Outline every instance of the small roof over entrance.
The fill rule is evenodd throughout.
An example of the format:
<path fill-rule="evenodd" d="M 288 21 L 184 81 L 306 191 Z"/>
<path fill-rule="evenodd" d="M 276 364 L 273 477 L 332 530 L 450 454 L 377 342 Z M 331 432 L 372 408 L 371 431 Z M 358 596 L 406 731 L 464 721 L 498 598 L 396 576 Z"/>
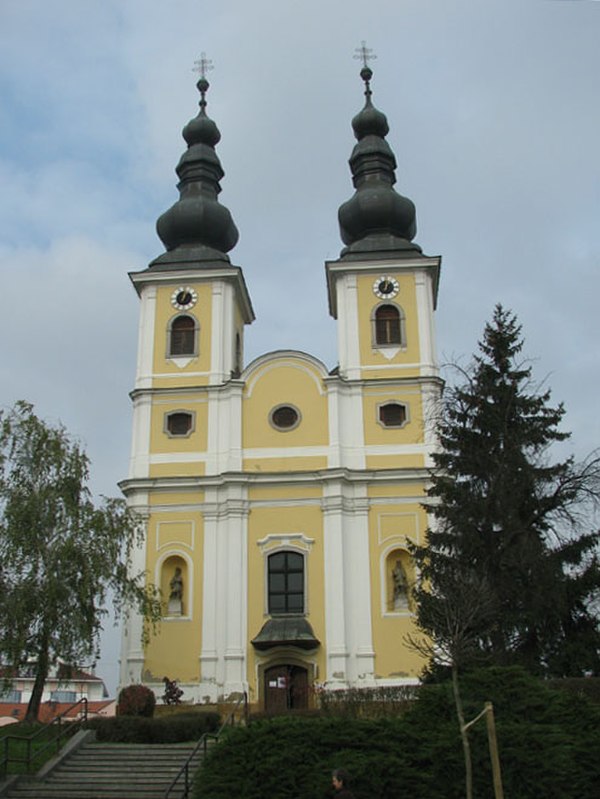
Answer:
<path fill-rule="evenodd" d="M 302 615 L 285 615 L 270 618 L 263 626 L 260 632 L 252 641 L 256 649 L 262 651 L 282 645 L 294 646 L 306 650 L 314 649 L 321 644 L 316 638 L 310 624 Z"/>

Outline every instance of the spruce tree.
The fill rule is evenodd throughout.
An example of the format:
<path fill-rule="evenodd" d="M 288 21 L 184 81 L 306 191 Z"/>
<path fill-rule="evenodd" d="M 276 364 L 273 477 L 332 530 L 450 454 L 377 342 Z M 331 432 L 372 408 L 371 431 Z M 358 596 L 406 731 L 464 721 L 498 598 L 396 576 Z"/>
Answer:
<path fill-rule="evenodd" d="M 478 353 L 460 385 L 447 390 L 438 424 L 439 448 L 435 456 L 428 505 L 432 520 L 426 545 L 412 549 L 420 577 L 415 592 L 418 625 L 432 640 L 431 654 L 446 652 L 446 663 L 464 668 L 480 662 L 496 665 L 520 664 L 533 673 L 560 675 L 600 674 L 600 631 L 594 603 L 600 595 L 600 569 L 597 556 L 598 533 L 591 525 L 588 508 L 597 498 L 599 462 L 594 456 L 578 466 L 573 459 L 553 460 L 552 446 L 570 437 L 559 428 L 564 415 L 563 405 L 551 406 L 549 391 L 538 391 L 532 382 L 531 368 L 522 362 L 522 331 L 514 315 L 498 305 L 485 329 Z"/>

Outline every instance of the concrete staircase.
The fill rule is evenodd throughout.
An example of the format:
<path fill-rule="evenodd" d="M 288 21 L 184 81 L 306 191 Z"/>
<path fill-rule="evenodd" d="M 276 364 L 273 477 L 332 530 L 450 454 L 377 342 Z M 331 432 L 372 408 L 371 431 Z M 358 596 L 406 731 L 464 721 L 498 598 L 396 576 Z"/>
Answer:
<path fill-rule="evenodd" d="M 85 743 L 64 758 L 43 778 L 22 778 L 3 796 L 7 799 L 162 799 L 167 788 L 193 750 L 195 744 L 157 744 L 151 745 L 131 744 Z M 183 795 L 183 777 L 171 794 L 172 799 L 180 799 Z M 194 758 L 190 772 L 191 777 L 201 761 L 201 753 Z"/>

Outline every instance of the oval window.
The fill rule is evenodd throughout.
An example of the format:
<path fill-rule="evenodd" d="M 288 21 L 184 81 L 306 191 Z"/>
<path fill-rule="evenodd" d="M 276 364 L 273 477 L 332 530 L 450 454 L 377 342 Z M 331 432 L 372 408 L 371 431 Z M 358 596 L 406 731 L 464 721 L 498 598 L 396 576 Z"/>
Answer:
<path fill-rule="evenodd" d="M 300 413 L 296 408 L 290 405 L 279 405 L 271 411 L 270 418 L 271 424 L 277 429 L 283 431 L 287 431 L 296 427 L 300 421 Z"/>

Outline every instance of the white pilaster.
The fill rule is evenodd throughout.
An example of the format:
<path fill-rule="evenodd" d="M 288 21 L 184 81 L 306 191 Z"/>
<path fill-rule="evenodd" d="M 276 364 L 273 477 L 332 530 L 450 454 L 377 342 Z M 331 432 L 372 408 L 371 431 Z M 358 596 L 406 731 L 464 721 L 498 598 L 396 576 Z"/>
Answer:
<path fill-rule="evenodd" d="M 227 538 L 227 610 L 225 652 L 225 678 L 224 693 L 226 697 L 233 693 L 247 690 L 246 669 L 247 601 L 247 530 L 248 510 L 247 503 L 241 496 L 241 488 L 236 486 L 235 499 L 229 491 L 227 514 L 225 521 L 225 531 Z"/>
<path fill-rule="evenodd" d="M 324 574 L 325 620 L 327 663 L 325 679 L 329 685 L 344 684 L 347 678 L 347 665 L 348 651 L 346 641 L 346 623 L 344 605 L 346 592 L 345 586 L 343 527 L 341 485 L 337 482 L 326 486 L 323 504 L 324 556 Z"/>
<path fill-rule="evenodd" d="M 432 278 L 431 274 L 422 269 L 415 272 L 416 300 L 420 350 L 421 371 L 422 375 L 438 375 L 435 345 L 433 295 Z"/>
<path fill-rule="evenodd" d="M 330 437 L 328 455 L 328 468 L 343 467 L 353 469 L 360 469 L 365 468 L 365 453 L 362 388 L 359 384 L 352 384 L 342 383 L 337 379 L 332 379 L 327 382 Z"/>
<path fill-rule="evenodd" d="M 203 615 L 200 694 L 210 696 L 213 701 L 246 689 L 247 577 L 247 525 L 248 509 L 244 494 L 245 490 L 238 486 L 228 486 L 207 490 L 204 518 L 205 522 L 204 574 L 203 585 Z"/>
<path fill-rule="evenodd" d="M 212 284 L 211 361 L 209 382 L 213 385 L 221 384 L 230 378 L 233 367 L 234 350 L 235 346 L 234 313 L 235 294 L 233 285 L 229 282 L 224 280 L 214 280 Z"/>
<path fill-rule="evenodd" d="M 219 556 L 218 551 L 218 537 L 216 489 L 207 489 L 205 497 L 204 524 L 204 553 L 202 613 L 202 647 L 200 657 L 201 683 L 201 694 L 209 696 L 212 702 L 216 702 L 218 697 L 218 670 L 219 648 L 218 631 L 224 626 L 222 598 L 218 593 L 219 578 L 218 571 Z"/>
<path fill-rule="evenodd" d="M 151 423 L 152 399 L 150 394 L 137 394 L 133 400 L 132 438 L 129 471 L 129 479 L 149 477 L 150 464 L 150 445 Z"/>
<path fill-rule="evenodd" d="M 243 387 L 241 383 L 229 381 L 223 387 L 209 391 L 208 404 L 208 433 L 206 474 L 218 474 L 230 471 L 241 471 L 242 465 L 242 393 Z"/>
<path fill-rule="evenodd" d="M 120 687 L 142 682 L 143 678 L 144 655 L 143 642 L 143 618 L 138 611 L 130 607 L 127 617 L 123 620 L 121 642 L 120 672 L 119 679 Z M 147 505 L 147 496 L 142 497 L 133 497 L 128 501 L 128 505 L 137 512 L 144 527 L 144 534 L 142 540 L 138 542 L 132 553 L 129 575 L 143 574 L 146 570 L 146 549 L 149 515 Z M 138 504 L 143 500 L 143 504 Z"/>
<path fill-rule="evenodd" d="M 346 274 L 337 274 L 335 287 L 337 300 L 338 323 L 337 327 L 338 335 L 338 352 L 340 364 L 340 375 L 347 380 L 359 379 L 361 375 L 360 364 L 359 322 L 357 284 L 356 274 Z"/>
<path fill-rule="evenodd" d="M 353 486 L 354 496 L 351 505 L 344 514 L 343 521 L 344 533 L 345 611 L 346 617 L 347 645 L 350 655 L 348 666 L 348 678 L 351 683 L 371 681 L 374 676 L 374 659 L 375 655 L 373 647 L 370 584 L 371 586 L 369 543 L 368 505 L 366 485 Z"/>
<path fill-rule="evenodd" d="M 150 388 L 152 384 L 155 330 L 156 304 L 157 291 L 155 285 L 147 284 L 142 287 L 140 297 L 140 313 L 138 329 L 138 355 L 136 373 L 135 388 Z"/>

